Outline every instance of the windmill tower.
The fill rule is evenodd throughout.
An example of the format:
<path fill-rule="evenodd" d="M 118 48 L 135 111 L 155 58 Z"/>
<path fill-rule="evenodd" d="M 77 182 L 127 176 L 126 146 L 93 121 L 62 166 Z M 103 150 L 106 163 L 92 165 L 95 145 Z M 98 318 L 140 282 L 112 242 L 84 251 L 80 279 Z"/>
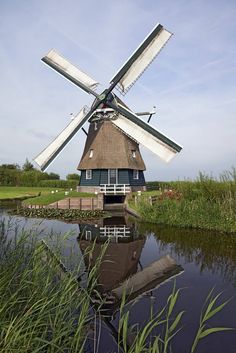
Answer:
<path fill-rule="evenodd" d="M 42 60 L 52 68 L 89 94 L 93 95 L 95 99 L 90 109 L 83 108 L 63 131 L 56 137 L 54 141 L 35 158 L 35 162 L 40 166 L 41 170 L 45 170 L 82 126 L 88 121 L 90 123 L 83 154 L 78 167 L 81 172 L 79 191 L 84 191 L 102 193 L 106 195 L 124 195 L 130 191 L 145 190 L 145 181 L 143 172 L 146 168 L 139 150 L 139 143 L 146 147 L 168 163 L 177 153 L 181 151 L 182 147 L 156 129 L 149 122 L 153 112 L 135 113 L 126 106 L 114 92 L 115 87 L 124 95 L 132 86 L 154 59 L 172 35 L 159 23 L 151 32 L 110 81 L 110 86 L 99 95 L 94 89 L 98 86 L 98 82 L 73 65 L 54 50 L 50 51 Z M 140 116 L 149 114 L 149 119 L 146 123 Z"/>

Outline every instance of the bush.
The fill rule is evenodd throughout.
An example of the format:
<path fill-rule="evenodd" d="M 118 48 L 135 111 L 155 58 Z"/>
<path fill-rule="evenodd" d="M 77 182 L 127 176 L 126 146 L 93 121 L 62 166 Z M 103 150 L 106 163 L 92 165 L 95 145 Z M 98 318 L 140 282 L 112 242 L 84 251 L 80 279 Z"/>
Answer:
<path fill-rule="evenodd" d="M 17 186 L 21 185 L 20 181 L 21 177 L 21 171 L 17 169 L 8 169 L 0 168 L 0 186 Z"/>
<path fill-rule="evenodd" d="M 38 185 L 38 186 L 43 187 L 59 188 L 70 189 L 70 188 L 75 189 L 78 184 L 78 181 L 72 180 L 41 180 Z"/>
<path fill-rule="evenodd" d="M 68 174 L 66 177 L 67 180 L 74 180 L 79 181 L 80 179 L 80 175 L 79 175 L 76 173 L 71 173 L 73 174 Z"/>

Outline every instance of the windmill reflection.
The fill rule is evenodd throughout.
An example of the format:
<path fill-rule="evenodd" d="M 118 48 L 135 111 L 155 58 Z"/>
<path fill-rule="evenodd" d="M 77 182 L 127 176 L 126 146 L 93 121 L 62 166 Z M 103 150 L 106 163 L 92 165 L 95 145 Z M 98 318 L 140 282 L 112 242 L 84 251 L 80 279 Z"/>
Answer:
<path fill-rule="evenodd" d="M 97 283 L 98 297 L 93 297 L 93 302 L 99 306 L 103 314 L 107 316 L 112 316 L 119 307 L 122 299 L 122 295 L 125 291 L 127 303 L 144 294 L 151 291 L 166 280 L 178 274 L 183 271 L 182 267 L 177 265 L 174 259 L 167 255 L 155 261 L 150 265 L 143 269 L 140 259 L 142 251 L 146 241 L 146 237 L 139 232 L 137 226 L 134 221 L 119 216 L 100 220 L 100 224 L 92 225 L 80 225 L 80 233 L 78 238 L 78 242 L 83 255 L 86 268 L 89 271 L 94 267 L 103 250 L 104 254 L 98 270 Z M 106 244 L 104 250 L 104 242 Z"/>

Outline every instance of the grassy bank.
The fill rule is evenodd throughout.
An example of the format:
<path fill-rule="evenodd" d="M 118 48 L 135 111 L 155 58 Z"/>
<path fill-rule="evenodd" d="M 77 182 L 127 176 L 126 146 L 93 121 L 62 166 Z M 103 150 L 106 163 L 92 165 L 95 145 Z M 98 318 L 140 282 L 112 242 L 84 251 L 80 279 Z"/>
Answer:
<path fill-rule="evenodd" d="M 160 224 L 164 224 L 173 226 L 188 227 L 226 232 L 231 233 L 236 233 L 236 178 L 229 174 L 222 179 L 216 180 L 211 177 L 200 174 L 199 178 L 194 181 L 183 181 L 168 183 L 165 184 L 165 191 L 163 191 L 156 202 L 152 205 L 143 197 L 136 206 L 136 208 L 141 216 L 145 221 Z"/>

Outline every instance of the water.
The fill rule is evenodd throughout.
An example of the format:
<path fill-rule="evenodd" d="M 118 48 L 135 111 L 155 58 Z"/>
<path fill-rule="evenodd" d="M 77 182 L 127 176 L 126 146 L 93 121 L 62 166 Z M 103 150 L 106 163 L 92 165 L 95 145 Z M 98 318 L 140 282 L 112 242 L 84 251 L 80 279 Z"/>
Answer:
<path fill-rule="evenodd" d="M 167 296 L 171 293 L 175 281 L 177 288 L 181 288 L 180 296 L 176 306 L 176 312 L 185 310 L 182 322 L 182 329 L 175 337 L 173 343 L 173 353 L 185 353 L 189 352 L 198 325 L 200 313 L 209 291 L 214 287 L 214 293 L 223 292 L 220 300 L 232 299 L 227 306 L 210 321 L 210 326 L 219 326 L 236 327 L 236 236 L 218 234 L 214 232 L 208 232 L 162 227 L 138 222 L 132 218 L 120 216 L 112 219 L 99 220 L 93 224 L 68 224 L 61 221 L 26 219 L 19 217 L 14 217 L 12 221 L 17 223 L 19 228 L 25 229 L 34 227 L 38 233 L 38 237 L 50 237 L 50 233 L 55 233 L 60 237 L 68 231 L 62 257 L 70 269 L 76 268 L 87 248 L 97 239 L 92 256 L 84 256 L 82 271 L 87 271 L 90 265 L 94 263 L 99 255 L 103 244 L 109 236 L 110 241 L 105 254 L 105 261 L 99 269 L 99 290 L 104 294 L 109 293 L 110 303 L 105 309 L 115 312 L 119 305 L 119 300 L 115 302 L 111 293 L 115 290 L 119 293 L 119 288 L 124 284 L 127 277 L 131 277 L 134 281 L 136 288 L 128 306 L 131 310 L 130 324 L 148 322 L 151 304 L 156 312 L 165 304 Z M 197 352 L 202 353 L 236 353 L 236 332 L 226 332 L 215 334 L 206 338 L 199 344 Z M 100 342 L 96 352 L 106 353 L 118 351 L 114 337 L 117 329 L 118 313 L 108 322 L 97 320 L 97 328 L 91 327 L 91 336 L 98 332 L 99 325 L 101 325 L 101 331 Z M 151 269 L 153 265 L 158 269 L 163 256 L 165 275 L 154 278 Z M 94 344 L 91 339 L 86 348 L 86 352 L 94 352 Z M 152 281 L 148 281 L 145 272 L 150 274 Z M 4 218 L 8 217 L 4 212 Z"/>

